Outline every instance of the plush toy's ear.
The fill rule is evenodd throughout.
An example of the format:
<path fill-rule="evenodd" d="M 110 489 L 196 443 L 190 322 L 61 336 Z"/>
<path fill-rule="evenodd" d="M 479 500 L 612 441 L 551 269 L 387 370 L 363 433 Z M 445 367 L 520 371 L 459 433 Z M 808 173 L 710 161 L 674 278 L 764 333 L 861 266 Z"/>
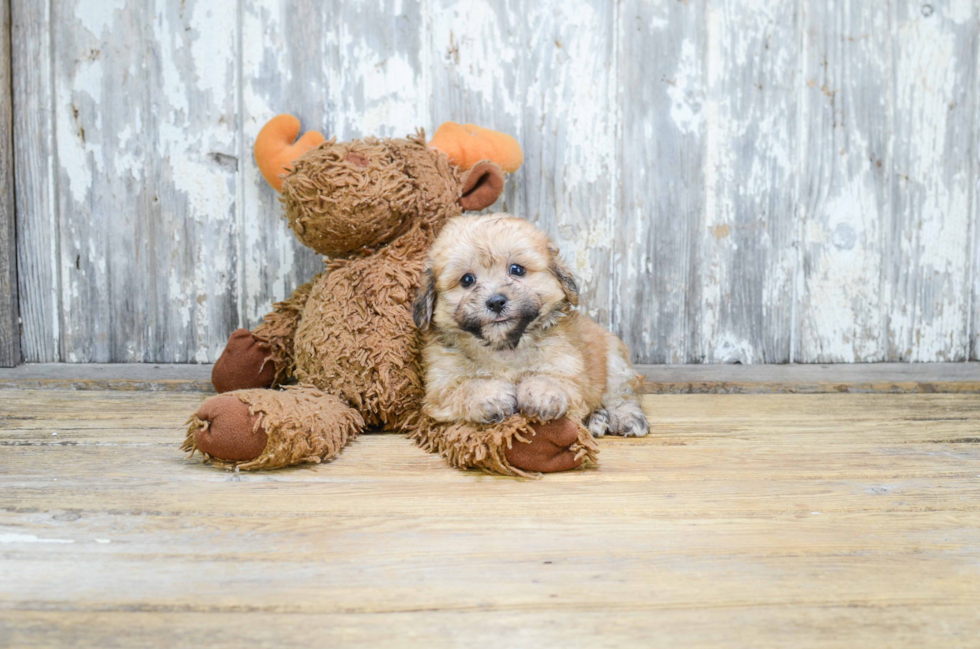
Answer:
<path fill-rule="evenodd" d="M 420 330 L 424 330 L 428 328 L 432 318 L 434 309 L 436 293 L 435 279 L 432 269 L 427 269 L 424 274 L 422 284 L 419 289 L 413 307 L 413 318 L 415 323 Z"/>
<path fill-rule="evenodd" d="M 462 178 L 462 192 L 459 202 L 462 208 L 467 211 L 477 211 L 487 208 L 495 202 L 503 192 L 504 186 L 504 173 L 497 164 L 485 160 L 475 164 Z"/>
<path fill-rule="evenodd" d="M 309 131 L 297 140 L 300 130 L 300 121 L 292 115 L 282 114 L 271 119 L 261 130 L 256 138 L 254 149 L 254 153 L 257 164 L 266 181 L 277 191 L 281 190 L 282 180 L 280 176 L 289 170 L 290 163 L 311 149 L 317 147 L 325 141 L 324 136 L 317 131 Z"/>
<path fill-rule="evenodd" d="M 559 249 L 553 245 L 548 247 L 551 255 L 550 271 L 558 281 L 562 288 L 567 300 L 573 305 L 579 305 L 579 290 L 574 277 L 562 260 L 559 255 Z"/>

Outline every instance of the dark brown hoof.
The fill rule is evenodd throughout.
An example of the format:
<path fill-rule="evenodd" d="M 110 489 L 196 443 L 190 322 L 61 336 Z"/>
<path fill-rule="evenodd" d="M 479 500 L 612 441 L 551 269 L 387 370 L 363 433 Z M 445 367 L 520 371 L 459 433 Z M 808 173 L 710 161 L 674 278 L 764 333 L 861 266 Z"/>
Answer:
<path fill-rule="evenodd" d="M 576 459 L 576 453 L 568 448 L 578 440 L 578 427 L 566 417 L 541 424 L 531 424 L 536 434 L 530 438 L 530 443 L 522 443 L 515 440 L 511 448 L 505 450 L 505 456 L 511 465 L 521 470 L 546 473 L 565 471 L 581 466 L 582 458 Z"/>
<path fill-rule="evenodd" d="M 252 460 L 260 456 L 265 449 L 267 442 L 267 432 L 260 426 L 256 426 L 258 416 L 249 414 L 249 406 L 236 397 L 230 395 L 213 397 L 204 402 L 195 414 L 197 418 L 208 423 L 195 431 L 195 444 L 199 450 L 217 459 L 232 462 L 239 462 Z"/>
<path fill-rule="evenodd" d="M 241 389 L 269 388 L 275 379 L 275 365 L 271 358 L 270 349 L 267 344 L 256 339 L 248 329 L 238 329 L 232 333 L 224 351 L 213 367 L 212 374 L 212 384 L 217 392 L 223 393 Z"/>

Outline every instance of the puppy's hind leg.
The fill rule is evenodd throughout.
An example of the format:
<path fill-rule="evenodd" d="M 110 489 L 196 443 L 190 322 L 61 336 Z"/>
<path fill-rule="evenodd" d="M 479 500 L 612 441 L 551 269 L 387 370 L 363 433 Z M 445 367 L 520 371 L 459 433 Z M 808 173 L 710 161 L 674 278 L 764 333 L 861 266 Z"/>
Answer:
<path fill-rule="evenodd" d="M 608 411 L 603 407 L 599 407 L 590 414 L 585 421 L 585 425 L 593 437 L 602 437 L 608 432 L 609 426 L 608 427 L 609 418 Z"/>
<path fill-rule="evenodd" d="M 628 359 L 628 350 L 620 340 L 614 339 L 616 344 L 610 346 L 607 361 L 607 381 L 606 390 L 602 400 L 602 405 L 607 415 L 607 433 L 613 435 L 636 437 L 645 436 L 649 431 L 649 423 L 638 401 L 634 388 L 639 386 L 639 378 Z"/>
<path fill-rule="evenodd" d="M 628 398 L 618 400 L 612 404 L 604 404 L 608 415 L 608 434 L 630 437 L 638 437 L 647 435 L 649 431 L 649 423 L 637 400 Z"/>

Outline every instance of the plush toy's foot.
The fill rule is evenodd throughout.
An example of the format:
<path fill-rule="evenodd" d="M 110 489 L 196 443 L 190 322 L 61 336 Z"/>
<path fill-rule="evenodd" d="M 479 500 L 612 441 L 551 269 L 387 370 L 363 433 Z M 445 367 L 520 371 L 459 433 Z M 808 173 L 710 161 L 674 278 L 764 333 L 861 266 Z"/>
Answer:
<path fill-rule="evenodd" d="M 181 449 L 190 452 L 199 451 L 215 463 L 243 469 L 271 469 L 311 462 L 320 462 L 333 457 L 365 426 L 360 414 L 336 397 L 308 386 L 292 386 L 282 390 L 242 390 L 208 399 L 190 419 L 187 436 Z"/>
<path fill-rule="evenodd" d="M 224 461 L 237 462 L 251 461 L 259 457 L 267 446 L 268 436 L 260 421 L 259 415 L 252 415 L 248 404 L 233 395 L 223 395 L 206 400 L 194 415 L 199 423 L 193 426 L 194 444 L 196 449 L 207 455 Z"/>
<path fill-rule="evenodd" d="M 411 436 L 423 449 L 442 454 L 452 466 L 460 468 L 478 468 L 491 473 L 528 477 L 539 477 L 541 473 L 562 471 L 577 468 L 587 463 L 596 464 L 598 447 L 589 430 L 566 417 L 546 423 L 531 423 L 521 415 L 513 415 L 498 424 L 484 426 L 468 423 L 451 424 L 435 422 L 426 417 L 410 431 Z"/>
<path fill-rule="evenodd" d="M 276 372 L 269 345 L 253 336 L 251 331 L 244 329 L 238 329 L 231 334 L 225 349 L 213 367 L 212 374 L 212 384 L 217 392 L 222 393 L 244 389 L 268 388 L 273 384 Z"/>
<path fill-rule="evenodd" d="M 509 464 L 524 471 L 545 473 L 564 471 L 580 467 L 585 455 L 580 453 L 578 448 L 574 448 L 579 440 L 579 427 L 567 417 L 543 423 L 531 424 L 535 434 L 530 436 L 526 443 L 516 439 L 504 452 Z"/>

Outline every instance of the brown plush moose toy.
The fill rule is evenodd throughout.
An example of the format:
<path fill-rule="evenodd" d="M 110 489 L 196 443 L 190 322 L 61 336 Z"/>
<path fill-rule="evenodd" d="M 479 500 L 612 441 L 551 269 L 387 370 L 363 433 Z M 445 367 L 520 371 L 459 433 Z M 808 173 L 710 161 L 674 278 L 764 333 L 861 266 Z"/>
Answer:
<path fill-rule="evenodd" d="M 595 460 L 597 446 L 582 424 L 565 419 L 540 424 L 516 414 L 496 425 L 440 424 L 422 414 L 421 338 L 412 318 L 412 303 L 422 278 L 427 250 L 445 222 L 465 210 L 481 210 L 493 204 L 503 191 L 504 171 L 514 172 L 524 159 L 515 139 L 471 125 L 443 124 L 427 146 L 423 133 L 404 139 L 327 140 L 313 131 L 294 142 L 301 128 L 298 119 L 282 114 L 266 124 L 255 141 L 256 161 L 266 180 L 280 192 L 289 224 L 299 241 L 327 257 L 325 270 L 274 307 L 255 330 L 235 330 L 212 372 L 212 383 L 220 394 L 205 401 L 191 418 L 183 450 L 198 451 L 215 464 L 243 469 L 270 469 L 333 458 L 355 436 L 369 427 L 407 433 L 424 449 L 441 453 L 453 466 L 528 477 L 543 472 L 567 470 Z"/>

